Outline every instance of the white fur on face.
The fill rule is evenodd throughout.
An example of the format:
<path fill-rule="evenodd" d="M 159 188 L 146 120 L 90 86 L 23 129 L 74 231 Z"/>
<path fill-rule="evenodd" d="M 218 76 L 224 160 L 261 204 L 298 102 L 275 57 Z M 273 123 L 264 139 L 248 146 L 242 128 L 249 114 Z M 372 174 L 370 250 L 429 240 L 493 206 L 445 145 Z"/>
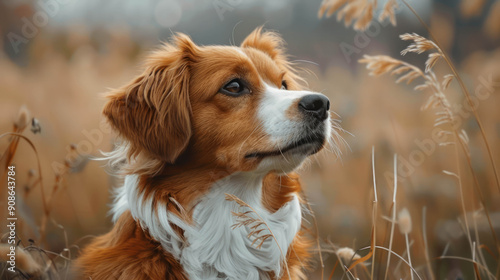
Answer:
<path fill-rule="evenodd" d="M 119 189 L 113 209 L 114 217 L 118 217 L 126 210 L 130 210 L 134 218 L 139 221 L 143 229 L 147 229 L 153 238 L 161 243 L 163 248 L 179 260 L 190 279 L 195 280 L 216 279 L 249 280 L 270 279 L 265 271 L 273 271 L 276 275 L 280 275 L 282 271 L 282 255 L 274 239 L 270 238 L 265 241 L 261 248 L 257 249 L 252 243 L 254 237 L 247 237 L 251 230 L 246 225 L 232 230 L 231 226 L 237 222 L 231 212 L 244 212 L 250 209 L 239 208 L 237 202 L 225 200 L 225 193 L 234 194 L 252 207 L 270 228 L 285 256 L 290 245 L 300 228 L 302 216 L 300 204 L 296 195 L 292 195 L 292 200 L 281 207 L 278 211 L 271 213 L 262 205 L 262 185 L 263 177 L 254 173 L 240 172 L 229 176 L 214 183 L 209 193 L 201 198 L 194 209 L 193 218 L 194 224 L 187 224 L 177 216 L 168 212 L 166 206 L 162 203 L 157 203 L 157 209 L 152 209 L 154 193 L 149 198 L 144 198 L 142 194 L 137 193 L 137 176 L 131 175 L 127 176 L 124 186 Z M 170 224 L 175 224 L 184 230 L 185 243 L 178 236 Z M 264 230 L 261 234 L 269 234 L 268 229 L 262 226 Z M 252 212 L 253 218 L 259 218 Z"/>
<path fill-rule="evenodd" d="M 259 120 L 262 124 L 265 133 L 269 136 L 271 144 L 270 150 L 280 150 L 289 145 L 304 138 L 309 133 L 308 124 L 300 117 L 291 120 L 287 113 L 288 111 L 293 110 L 292 106 L 298 106 L 297 103 L 302 97 L 313 94 L 322 95 L 319 93 L 308 91 L 302 91 L 282 90 L 266 84 L 266 89 L 257 113 Z M 312 149 L 313 145 L 305 145 L 278 156 L 264 158 L 260 164 L 258 169 L 262 169 L 262 171 L 271 170 L 281 171 L 285 173 L 290 172 L 302 163 L 302 162 L 309 154 L 307 151 Z M 324 134 L 327 141 L 331 133 L 330 116 L 324 122 Z"/>
<path fill-rule="evenodd" d="M 303 127 L 302 123 L 295 120 L 290 120 L 286 113 L 293 104 L 301 98 L 314 92 L 306 91 L 289 91 L 280 89 L 267 85 L 260 105 L 258 109 L 258 119 L 262 122 L 264 130 L 271 138 L 271 142 L 275 145 L 286 146 L 286 142 L 297 140 L 302 136 L 301 130 Z"/>

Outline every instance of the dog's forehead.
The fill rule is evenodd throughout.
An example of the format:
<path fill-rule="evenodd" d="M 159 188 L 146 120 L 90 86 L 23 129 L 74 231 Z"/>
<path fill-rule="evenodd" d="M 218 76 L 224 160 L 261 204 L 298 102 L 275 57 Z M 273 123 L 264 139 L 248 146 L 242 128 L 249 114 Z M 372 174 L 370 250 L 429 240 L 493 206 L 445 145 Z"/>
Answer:
<path fill-rule="evenodd" d="M 284 70 L 279 67 L 276 61 L 273 60 L 269 55 L 264 52 L 254 48 L 244 47 L 246 48 L 237 48 L 244 53 L 255 67 L 263 79 L 270 82 L 274 82 L 276 81 L 280 82 L 281 77 L 283 76 Z"/>

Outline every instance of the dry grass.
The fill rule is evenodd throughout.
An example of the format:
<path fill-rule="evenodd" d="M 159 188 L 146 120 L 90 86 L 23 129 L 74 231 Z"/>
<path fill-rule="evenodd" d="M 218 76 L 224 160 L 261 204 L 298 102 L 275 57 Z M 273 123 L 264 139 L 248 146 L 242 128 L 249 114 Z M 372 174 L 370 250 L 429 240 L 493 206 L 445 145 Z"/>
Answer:
<path fill-rule="evenodd" d="M 262 218 L 252 207 L 242 200 L 236 196 L 231 194 L 225 194 L 226 200 L 236 202 L 241 209 L 249 209 L 248 211 L 242 212 L 231 212 L 237 219 L 237 221 L 232 227 L 233 230 L 240 227 L 247 227 L 251 230 L 247 236 L 249 239 L 253 237 L 252 246 L 256 245 L 257 250 L 258 248 L 259 250 L 267 239 L 272 238 L 279 249 L 283 263 L 289 279 L 291 279 L 290 272 L 286 260 L 285 256 L 282 249 L 279 244 L 276 237 L 273 233 L 269 226 Z"/>
<path fill-rule="evenodd" d="M 323 0 L 318 12 L 318 17 L 322 18 L 325 14 L 327 18 L 337 12 L 336 21 L 343 21 L 346 27 L 353 25 L 354 30 L 363 31 L 367 29 L 374 17 L 374 14 L 377 7 L 377 0 Z M 392 25 L 396 25 L 396 18 L 395 11 L 398 6 L 396 0 L 388 0 L 385 4 L 383 10 L 378 17 L 379 21 L 383 21 L 388 18 Z"/>

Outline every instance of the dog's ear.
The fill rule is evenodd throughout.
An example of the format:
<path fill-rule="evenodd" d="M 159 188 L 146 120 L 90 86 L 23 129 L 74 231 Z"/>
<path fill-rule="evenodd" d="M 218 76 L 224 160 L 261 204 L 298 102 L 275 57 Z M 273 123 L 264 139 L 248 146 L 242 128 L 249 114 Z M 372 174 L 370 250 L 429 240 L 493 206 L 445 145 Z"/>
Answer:
<path fill-rule="evenodd" d="M 186 148 L 192 135 L 191 122 L 191 108 L 189 94 L 190 66 L 196 56 L 198 48 L 187 35 L 177 34 L 174 38 L 174 44 L 166 44 L 159 50 L 155 52 L 149 57 L 145 71 L 127 85 L 111 93 L 108 101 L 104 108 L 103 112 L 111 124 L 130 144 L 129 157 L 144 151 L 151 157 L 173 163 Z"/>
<path fill-rule="evenodd" d="M 251 47 L 259 50 L 267 54 L 274 60 L 280 60 L 285 59 L 284 54 L 284 40 L 277 33 L 268 31 L 263 32 L 263 28 L 264 27 L 260 26 L 247 36 L 241 44 L 241 48 Z"/>

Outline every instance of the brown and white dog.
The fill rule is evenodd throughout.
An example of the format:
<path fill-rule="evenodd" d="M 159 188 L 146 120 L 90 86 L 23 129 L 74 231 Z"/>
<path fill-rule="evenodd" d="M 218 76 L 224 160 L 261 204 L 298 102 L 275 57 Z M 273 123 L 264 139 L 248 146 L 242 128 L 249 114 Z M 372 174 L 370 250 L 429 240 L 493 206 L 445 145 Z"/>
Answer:
<path fill-rule="evenodd" d="M 309 156 L 320 151 L 327 142 L 331 132 L 328 98 L 321 94 L 301 89 L 300 78 L 286 59 L 282 40 L 276 33 L 264 32 L 259 27 L 248 36 L 240 46 L 196 46 L 187 35 L 175 34 L 172 43 L 165 45 L 148 58 L 145 71 L 126 86 L 112 92 L 104 109 L 104 115 L 123 138 L 123 142 L 110 156 L 111 161 L 120 164 L 125 177 L 123 186 L 118 189 L 112 210 L 114 227 L 110 232 L 95 239 L 83 252 L 76 264 L 87 279 L 230 279 L 302 279 L 310 257 L 310 243 L 304 235 L 299 182 L 294 170 Z M 225 194 L 232 194 L 250 205 L 255 212 L 247 212 L 248 216 L 264 221 L 258 229 L 245 226 L 233 228 L 238 219 L 231 212 L 246 212 L 236 202 L 226 200 Z M 250 232 L 261 229 L 260 234 L 269 234 L 269 228 L 275 238 L 267 238 L 259 248 L 251 242 L 258 236 Z"/>

